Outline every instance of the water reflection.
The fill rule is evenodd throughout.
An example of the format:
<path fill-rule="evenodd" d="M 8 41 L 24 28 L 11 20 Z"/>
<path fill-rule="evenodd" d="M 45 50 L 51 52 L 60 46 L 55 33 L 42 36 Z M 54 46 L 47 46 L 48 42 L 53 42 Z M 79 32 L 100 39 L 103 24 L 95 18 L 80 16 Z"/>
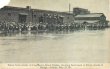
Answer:
<path fill-rule="evenodd" d="M 87 30 L 71 31 L 49 32 L 25 32 L 7 33 L 0 33 L 0 62 L 8 63 L 11 62 L 24 62 L 24 63 L 28 62 L 33 63 L 31 62 L 44 63 L 52 63 L 57 62 L 61 63 L 62 62 L 70 63 L 87 62 L 89 63 L 96 62 L 96 63 L 103 62 L 101 63 L 106 62 L 104 63 L 110 62 L 109 60 L 110 46 L 109 48 L 110 42 L 110 38 L 109 34 L 110 32 L 110 28 L 103 30 Z"/>

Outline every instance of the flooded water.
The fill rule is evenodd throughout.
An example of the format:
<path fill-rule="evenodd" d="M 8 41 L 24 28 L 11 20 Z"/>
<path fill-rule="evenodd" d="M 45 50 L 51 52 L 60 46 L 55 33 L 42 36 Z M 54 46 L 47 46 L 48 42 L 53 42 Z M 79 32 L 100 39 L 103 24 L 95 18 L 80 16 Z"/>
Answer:
<path fill-rule="evenodd" d="M 109 56 L 110 50 L 110 29 L 107 29 L 103 30 L 90 30 L 92 31 L 87 30 L 83 31 L 79 31 L 64 33 L 47 33 L 37 34 L 39 33 L 33 34 L 28 32 L 27 34 L 23 33 L 25 34 L 18 33 L 16 34 L 0 34 L 0 62 L 3 63 L 105 63 L 110 62 L 110 54 Z"/>

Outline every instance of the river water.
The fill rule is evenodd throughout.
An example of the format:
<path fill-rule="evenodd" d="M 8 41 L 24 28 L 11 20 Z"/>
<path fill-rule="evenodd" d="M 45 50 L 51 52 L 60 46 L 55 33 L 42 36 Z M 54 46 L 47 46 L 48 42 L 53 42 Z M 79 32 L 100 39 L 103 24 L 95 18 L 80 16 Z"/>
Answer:
<path fill-rule="evenodd" d="M 23 34 L 19 33 L 17 34 L 0 34 L 0 63 L 105 63 L 110 62 L 110 54 L 109 56 L 110 50 L 110 28 L 103 30 L 89 30 L 77 31 L 65 33 L 59 32 L 61 33 L 43 33 L 37 34 L 39 33 L 33 34 L 29 32 L 26 35 L 25 33 Z"/>

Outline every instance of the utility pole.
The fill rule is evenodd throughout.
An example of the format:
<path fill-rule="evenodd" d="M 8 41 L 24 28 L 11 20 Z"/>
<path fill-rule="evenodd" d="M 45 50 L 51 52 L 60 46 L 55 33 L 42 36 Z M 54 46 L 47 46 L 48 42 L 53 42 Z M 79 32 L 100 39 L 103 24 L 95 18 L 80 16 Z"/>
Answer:
<path fill-rule="evenodd" d="M 69 2 L 69 14 L 71 11 L 71 4 Z"/>

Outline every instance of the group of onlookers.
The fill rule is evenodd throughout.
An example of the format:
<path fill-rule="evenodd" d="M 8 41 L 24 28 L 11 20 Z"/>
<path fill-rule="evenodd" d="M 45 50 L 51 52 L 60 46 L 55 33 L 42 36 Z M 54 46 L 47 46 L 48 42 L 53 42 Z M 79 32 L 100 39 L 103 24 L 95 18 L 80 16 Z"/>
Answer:
<path fill-rule="evenodd" d="M 42 31 L 40 30 L 44 31 L 42 30 L 47 31 L 63 31 L 67 30 L 68 32 L 68 30 L 72 31 L 75 30 L 88 28 L 93 29 L 100 29 L 105 27 L 101 26 L 98 26 L 100 27 L 93 25 L 95 26 L 88 26 L 76 24 L 72 23 L 74 24 L 70 23 L 72 24 L 43 24 L 31 25 L 19 23 L 14 23 L 4 22 L 0 22 L 0 31 L 13 32 L 17 31 L 15 32 L 29 31 Z"/>

